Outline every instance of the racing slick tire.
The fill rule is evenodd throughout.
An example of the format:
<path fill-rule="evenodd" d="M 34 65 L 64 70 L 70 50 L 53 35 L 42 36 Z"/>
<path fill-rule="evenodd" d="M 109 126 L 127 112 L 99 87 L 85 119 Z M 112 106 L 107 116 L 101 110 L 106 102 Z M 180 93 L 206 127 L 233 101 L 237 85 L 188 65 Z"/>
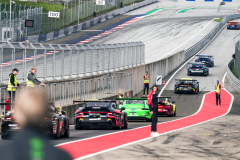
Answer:
<path fill-rule="evenodd" d="M 175 115 L 173 113 L 169 115 L 166 115 L 169 117 L 173 117 Z"/>
<path fill-rule="evenodd" d="M 187 75 L 190 76 L 191 76 L 191 72 L 188 72 Z"/>
<path fill-rule="evenodd" d="M 123 128 L 126 129 L 128 128 L 128 124 L 127 115 L 128 114 L 124 113 L 124 124 Z"/>
<path fill-rule="evenodd" d="M 65 124 L 65 128 L 64 137 L 68 138 L 70 134 L 69 127 L 69 121 L 67 120 Z"/>
<path fill-rule="evenodd" d="M 179 92 L 175 89 L 174 92 L 176 94 Z"/>
<path fill-rule="evenodd" d="M 152 122 L 152 118 L 150 119 L 146 119 L 147 122 Z"/>
<path fill-rule="evenodd" d="M 115 129 L 120 130 L 121 130 L 121 116 L 119 114 L 120 120 L 119 121 L 119 125 L 115 127 Z"/>
<path fill-rule="evenodd" d="M 55 137 L 57 139 L 59 139 L 61 135 L 59 127 L 59 123 L 58 121 L 57 128 L 57 129 Z"/>

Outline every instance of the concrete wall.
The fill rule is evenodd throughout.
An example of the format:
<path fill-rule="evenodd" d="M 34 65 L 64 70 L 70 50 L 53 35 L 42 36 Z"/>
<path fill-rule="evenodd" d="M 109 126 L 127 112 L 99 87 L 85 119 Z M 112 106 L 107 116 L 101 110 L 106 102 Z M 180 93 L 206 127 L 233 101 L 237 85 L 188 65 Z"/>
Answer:
<path fill-rule="evenodd" d="M 240 48 L 239 50 L 240 45 L 240 41 L 238 41 L 235 45 L 235 61 L 234 66 L 235 64 L 235 70 L 236 76 L 239 80 L 240 76 Z"/>

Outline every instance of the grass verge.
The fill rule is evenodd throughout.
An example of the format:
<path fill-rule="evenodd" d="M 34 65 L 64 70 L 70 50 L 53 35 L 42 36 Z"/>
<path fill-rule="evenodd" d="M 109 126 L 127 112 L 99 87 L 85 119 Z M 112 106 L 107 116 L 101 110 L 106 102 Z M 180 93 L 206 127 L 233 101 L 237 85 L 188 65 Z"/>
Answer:
<path fill-rule="evenodd" d="M 214 19 L 214 21 L 219 22 L 221 22 L 223 18 L 216 18 L 218 19 Z"/>

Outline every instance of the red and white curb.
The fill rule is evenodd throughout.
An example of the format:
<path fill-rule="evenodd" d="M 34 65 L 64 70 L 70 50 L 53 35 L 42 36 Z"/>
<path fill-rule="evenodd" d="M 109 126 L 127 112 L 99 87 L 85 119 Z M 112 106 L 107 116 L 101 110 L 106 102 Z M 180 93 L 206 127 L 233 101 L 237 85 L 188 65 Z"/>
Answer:
<path fill-rule="evenodd" d="M 88 43 L 89 42 L 100 38 L 108 35 L 120 29 L 124 28 L 124 27 L 133 23 L 141 19 L 146 16 L 142 16 L 140 17 L 136 17 L 128 21 L 113 28 L 97 35 L 82 41 L 75 43 L 76 45 Z M 15 63 L 15 64 L 24 62 L 24 59 L 21 59 L 13 61 L 5 62 L 1 64 L 0 65 L 7 66 L 13 64 L 11 63 Z M 26 61 L 34 60 L 34 56 L 30 56 L 32 57 L 28 57 L 27 56 Z M 44 53 L 42 54 L 40 54 L 36 56 L 36 58 L 40 58 L 44 57 Z M 54 53 L 54 51 L 50 51 L 46 53 L 46 55 L 50 55 Z M 56 50 L 55 53 L 57 53 L 61 51 L 62 50 Z"/>

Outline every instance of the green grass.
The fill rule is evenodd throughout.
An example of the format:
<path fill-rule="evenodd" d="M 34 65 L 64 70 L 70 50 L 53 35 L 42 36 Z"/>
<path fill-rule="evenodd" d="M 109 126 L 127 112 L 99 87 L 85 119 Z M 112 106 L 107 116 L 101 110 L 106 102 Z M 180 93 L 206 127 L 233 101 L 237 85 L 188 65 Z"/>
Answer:
<path fill-rule="evenodd" d="M 221 22 L 223 18 L 217 18 L 219 19 L 214 19 L 214 21 L 219 22 Z"/>
<path fill-rule="evenodd" d="M 12 0 L 16 2 L 16 5 L 21 5 L 22 7 L 25 6 L 29 7 L 32 6 L 32 8 L 38 7 L 42 7 L 43 8 L 43 12 L 46 13 L 49 11 L 55 11 L 61 9 L 62 9 L 65 7 L 61 4 L 57 4 L 41 2 L 25 2 L 17 0 Z M 2 5 L 6 3 L 6 4 L 10 4 L 10 0 L 1 0 L 0 2 Z"/>

